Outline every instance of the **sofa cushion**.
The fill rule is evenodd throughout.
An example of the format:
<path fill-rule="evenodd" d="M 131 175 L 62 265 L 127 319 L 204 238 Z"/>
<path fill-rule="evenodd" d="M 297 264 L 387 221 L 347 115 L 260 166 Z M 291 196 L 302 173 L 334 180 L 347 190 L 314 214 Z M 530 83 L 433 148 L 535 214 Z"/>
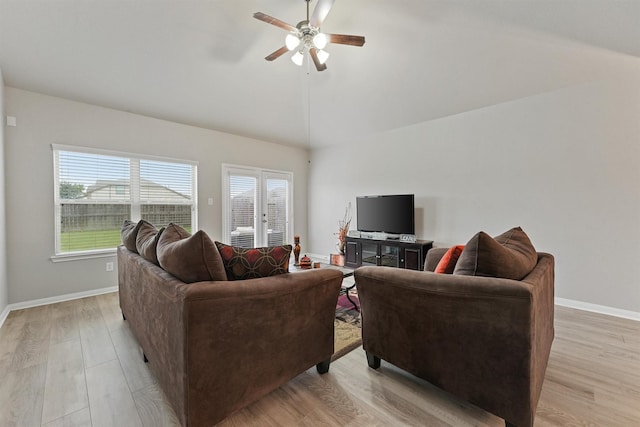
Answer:
<path fill-rule="evenodd" d="M 264 277 L 287 273 L 292 246 L 290 245 L 255 248 L 243 248 L 227 245 L 216 241 L 215 243 L 222 258 L 228 280 L 240 280 Z"/>
<path fill-rule="evenodd" d="M 136 240 L 139 229 L 142 224 L 142 220 L 137 222 L 137 223 L 129 220 L 125 220 L 122 226 L 121 231 L 121 238 L 123 243 L 126 248 L 133 252 L 137 253 Z"/>
<path fill-rule="evenodd" d="M 185 283 L 190 283 L 202 281 L 226 281 L 226 273 L 219 252 L 207 234 L 201 230 L 192 235 L 177 224 L 170 223 L 159 237 L 157 245 L 157 255 L 160 267 Z"/>
<path fill-rule="evenodd" d="M 138 232 L 136 239 L 136 244 L 137 252 L 145 259 L 159 266 L 157 255 L 157 244 L 159 239 L 165 228 L 158 229 L 152 224 L 143 220 Z"/>
<path fill-rule="evenodd" d="M 457 262 L 464 248 L 464 245 L 455 245 L 448 249 L 438 263 L 434 271 L 435 273 L 444 274 L 452 274 L 455 268 Z"/>
<path fill-rule="evenodd" d="M 473 236 L 465 246 L 456 264 L 453 274 L 464 275 L 484 276 L 520 280 L 526 276 L 535 266 L 537 262 L 537 253 L 527 235 L 519 226 L 493 238 L 482 231 Z"/>

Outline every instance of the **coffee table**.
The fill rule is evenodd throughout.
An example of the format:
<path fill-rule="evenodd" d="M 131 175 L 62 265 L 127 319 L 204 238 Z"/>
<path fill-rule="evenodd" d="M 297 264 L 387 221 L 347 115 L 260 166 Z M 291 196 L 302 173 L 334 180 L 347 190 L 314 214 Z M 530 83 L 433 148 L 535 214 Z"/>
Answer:
<path fill-rule="evenodd" d="M 317 262 L 313 264 L 318 264 L 320 269 L 335 269 L 341 271 L 343 279 L 349 277 L 353 276 L 355 269 L 347 267 L 334 265 L 321 262 L 319 263 Z M 352 285 L 342 285 L 340 291 L 339 295 L 345 295 L 347 299 L 353 306 L 356 311 L 359 311 L 357 304 L 352 300 L 348 292 L 356 287 L 355 281 Z M 311 270 L 315 268 L 302 268 L 298 265 L 292 264 L 290 270 L 294 271 L 298 271 Z"/>

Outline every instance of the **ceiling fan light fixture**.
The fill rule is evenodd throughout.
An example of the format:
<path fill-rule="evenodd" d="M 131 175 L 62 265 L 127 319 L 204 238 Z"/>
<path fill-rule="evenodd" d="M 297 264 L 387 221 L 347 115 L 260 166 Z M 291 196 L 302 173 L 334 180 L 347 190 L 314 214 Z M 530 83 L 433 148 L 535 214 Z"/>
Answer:
<path fill-rule="evenodd" d="M 326 51 L 324 50 L 318 50 L 317 53 L 318 60 L 320 64 L 324 64 L 327 60 L 330 54 Z"/>
<path fill-rule="evenodd" d="M 292 62 L 298 66 L 302 66 L 304 58 L 304 55 L 299 51 L 297 51 L 291 58 Z"/>
<path fill-rule="evenodd" d="M 314 44 L 316 48 L 320 50 L 325 48 L 327 44 L 328 40 L 327 36 L 323 33 L 317 33 L 313 38 L 313 44 Z"/>
<path fill-rule="evenodd" d="M 290 33 L 286 36 L 285 40 L 285 44 L 288 50 L 291 51 L 295 49 L 299 45 L 301 41 L 300 41 L 299 37 L 298 37 L 292 33 Z"/>
<path fill-rule="evenodd" d="M 304 56 L 308 54 L 310 58 L 308 64 L 313 63 L 318 72 L 327 70 L 326 62 L 330 54 L 323 49 L 330 43 L 362 47 L 366 39 L 362 36 L 343 34 L 323 34 L 320 29 L 335 0 L 316 0 L 316 5 L 312 15 L 309 11 L 310 0 L 306 0 L 306 19 L 299 22 L 295 26 L 261 12 L 254 13 L 254 18 L 287 31 L 285 38 L 285 45 L 265 57 L 266 61 L 272 61 L 291 51 L 290 59 L 298 66 L 302 66 L 304 62 Z"/>

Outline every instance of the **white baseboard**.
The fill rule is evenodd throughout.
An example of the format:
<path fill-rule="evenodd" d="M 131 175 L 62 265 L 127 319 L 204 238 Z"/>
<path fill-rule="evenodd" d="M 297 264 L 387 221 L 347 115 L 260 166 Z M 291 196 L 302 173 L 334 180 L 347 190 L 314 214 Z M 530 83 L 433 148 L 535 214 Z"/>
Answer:
<path fill-rule="evenodd" d="M 114 292 L 119 291 L 117 286 L 112 287 L 102 288 L 93 290 L 80 292 L 33 300 L 10 304 L 0 313 L 0 326 L 1 328 L 9 313 L 12 311 L 28 308 L 72 300 Z"/>
<path fill-rule="evenodd" d="M 116 286 L 75 293 L 11 304 L 5 307 L 0 314 L 0 328 L 3 325 L 8 315 L 11 311 L 66 301 L 115 292 L 119 289 Z M 640 321 L 640 313 L 632 311 L 567 299 L 556 297 L 555 304 L 566 307 L 572 308 L 638 321 Z M 328 262 L 328 256 L 313 254 L 307 254 L 313 259 Z"/>
<path fill-rule="evenodd" d="M 0 328 L 3 325 L 8 315 L 11 310 L 9 306 L 6 306 L 2 311 L 0 314 Z"/>
<path fill-rule="evenodd" d="M 578 301 L 555 297 L 555 303 L 556 305 L 588 311 L 632 320 L 640 321 L 640 313 L 632 311 L 594 304 Z"/>

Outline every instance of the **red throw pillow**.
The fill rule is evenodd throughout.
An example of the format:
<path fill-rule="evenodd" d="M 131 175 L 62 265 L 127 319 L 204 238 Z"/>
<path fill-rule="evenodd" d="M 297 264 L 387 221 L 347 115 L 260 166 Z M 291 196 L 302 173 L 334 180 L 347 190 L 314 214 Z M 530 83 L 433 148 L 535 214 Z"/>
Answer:
<path fill-rule="evenodd" d="M 435 273 L 444 274 L 452 274 L 455 268 L 457 261 L 461 254 L 465 246 L 463 245 L 457 245 L 453 246 L 446 252 L 438 263 L 434 271 Z"/>

